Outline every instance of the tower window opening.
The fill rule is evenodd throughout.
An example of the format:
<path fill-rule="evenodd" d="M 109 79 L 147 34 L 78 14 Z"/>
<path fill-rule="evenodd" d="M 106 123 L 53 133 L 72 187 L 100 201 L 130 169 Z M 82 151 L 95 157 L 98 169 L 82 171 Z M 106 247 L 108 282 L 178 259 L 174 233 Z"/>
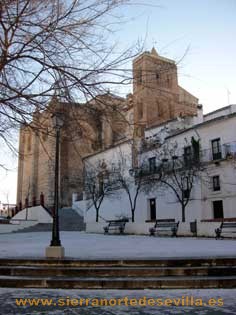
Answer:
<path fill-rule="evenodd" d="M 143 106 L 142 102 L 139 102 L 138 105 L 138 115 L 139 119 L 143 118 Z"/>
<path fill-rule="evenodd" d="M 136 78 L 137 84 L 142 84 L 142 70 L 140 69 L 138 70 L 137 71 Z"/>

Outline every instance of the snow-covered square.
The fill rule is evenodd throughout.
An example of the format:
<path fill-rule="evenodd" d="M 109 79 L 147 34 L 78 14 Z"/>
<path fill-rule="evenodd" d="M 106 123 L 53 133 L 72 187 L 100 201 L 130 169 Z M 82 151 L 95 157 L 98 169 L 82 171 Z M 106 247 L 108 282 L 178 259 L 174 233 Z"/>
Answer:
<path fill-rule="evenodd" d="M 157 237 L 130 235 L 113 235 L 91 234 L 80 232 L 61 232 L 61 240 L 62 244 L 65 248 L 66 257 L 84 259 L 149 259 L 183 257 L 236 257 L 236 240 L 228 239 L 220 240 L 200 238 L 179 238 Z M 51 232 L 37 232 L 33 233 L 24 233 L 2 234 L 0 240 L 0 258 L 11 257 L 19 257 L 23 258 L 30 257 L 39 257 L 43 258 L 45 255 L 45 248 L 50 244 L 51 236 Z"/>

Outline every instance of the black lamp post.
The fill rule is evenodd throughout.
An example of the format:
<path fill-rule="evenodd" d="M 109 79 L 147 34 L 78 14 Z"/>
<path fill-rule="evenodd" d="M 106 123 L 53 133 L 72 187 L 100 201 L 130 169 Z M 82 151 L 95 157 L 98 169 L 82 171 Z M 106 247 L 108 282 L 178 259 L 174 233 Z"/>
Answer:
<path fill-rule="evenodd" d="M 60 130 L 62 127 L 64 123 L 61 113 L 55 112 L 52 116 L 52 120 L 53 126 L 56 132 L 56 138 L 55 159 L 55 170 L 54 197 L 54 206 L 53 219 L 52 234 L 52 238 L 50 246 L 61 246 L 61 243 L 59 233 L 59 217 L 58 213 L 59 207 L 59 194 L 58 190 L 59 176 L 59 157 L 60 137 Z"/>

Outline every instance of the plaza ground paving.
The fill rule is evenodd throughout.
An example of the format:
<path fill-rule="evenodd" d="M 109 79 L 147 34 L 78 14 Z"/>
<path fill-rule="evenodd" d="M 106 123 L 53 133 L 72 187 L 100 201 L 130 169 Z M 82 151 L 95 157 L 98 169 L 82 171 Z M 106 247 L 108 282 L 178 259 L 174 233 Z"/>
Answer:
<path fill-rule="evenodd" d="M 62 244 L 65 248 L 65 253 L 68 258 L 91 259 L 152 259 L 174 257 L 236 257 L 236 240 L 228 239 L 221 240 L 198 238 L 185 238 L 157 237 L 130 235 L 116 235 L 88 234 L 84 232 L 61 232 L 61 240 Z M 23 258 L 32 257 L 39 257 L 43 258 L 45 254 L 45 248 L 50 244 L 51 236 L 50 232 L 34 232 L 30 233 L 23 233 L 1 234 L 0 239 L 0 258 L 13 257 L 19 257 Z"/>
<path fill-rule="evenodd" d="M 236 314 L 236 305 L 235 301 L 236 295 L 236 289 L 204 290 L 142 290 L 136 291 L 114 290 L 94 291 L 96 290 L 59 290 L 19 289 L 0 289 L 0 314 L 3 315 L 85 315 L 169 315 L 217 315 Z M 16 306 L 15 301 L 16 298 L 48 298 L 54 301 L 60 298 L 68 299 L 77 298 L 75 299 L 84 298 L 104 298 L 109 299 L 129 297 L 128 298 L 142 299 L 144 296 L 148 299 L 163 299 L 167 298 L 176 299 L 187 295 L 192 296 L 196 299 L 201 298 L 204 302 L 212 298 L 217 299 L 223 299 L 224 306 L 205 306 L 201 307 L 183 306 L 125 306 L 107 306 L 99 307 L 85 306 L 83 307 L 79 306 L 71 307 L 65 306 L 61 307 L 57 306 L 42 306 L 24 307 Z"/>
<path fill-rule="evenodd" d="M 117 290 L 93 290 L 25 289 L 0 288 L 0 315 L 96 315 L 174 315 L 211 315 L 236 314 L 236 289 L 178 290 L 137 290 L 133 291 Z M 82 232 L 61 232 L 61 239 L 62 243 L 65 248 L 67 257 L 83 259 L 151 259 L 167 257 L 231 257 L 236 256 L 236 240 L 223 240 L 207 239 L 185 238 L 170 238 L 166 237 L 160 238 L 145 236 L 131 236 L 86 234 Z M 223 306 L 165 306 L 160 307 L 156 306 L 105 306 L 101 307 L 83 306 L 78 306 L 74 307 L 70 306 L 18 306 L 14 303 L 16 298 L 47 298 L 55 300 L 59 298 L 107 298 L 107 299 L 128 297 L 137 299 L 145 297 L 148 298 L 180 298 L 184 296 L 192 296 L 195 298 L 201 298 L 206 301 L 212 298 L 216 299 L 221 298 L 224 302 Z M 35 258 L 39 257 L 43 258 L 45 249 L 49 244 L 51 237 L 51 233 L 47 232 L 38 233 L 12 234 L 2 234 L 0 237 L 0 258 L 14 257 L 23 258 L 31 257 Z"/>

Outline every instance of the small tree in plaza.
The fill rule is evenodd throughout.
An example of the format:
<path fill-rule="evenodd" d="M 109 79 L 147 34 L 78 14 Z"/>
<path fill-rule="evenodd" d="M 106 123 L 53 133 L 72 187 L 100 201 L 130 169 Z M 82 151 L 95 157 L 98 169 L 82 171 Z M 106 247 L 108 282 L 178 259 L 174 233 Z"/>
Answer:
<path fill-rule="evenodd" d="M 135 223 L 135 213 L 137 206 L 137 201 L 145 181 L 145 177 L 142 176 L 143 169 L 137 165 L 139 164 L 134 162 L 136 154 L 137 154 L 136 149 L 137 149 L 135 140 L 130 138 L 129 144 L 132 154 L 132 161 L 130 155 L 125 155 L 125 152 L 120 151 L 117 157 L 117 167 L 111 173 L 113 183 L 113 187 L 115 187 L 120 193 L 125 192 L 128 199 L 129 207 L 131 214 L 131 221 Z M 136 165 L 138 166 L 133 166 Z"/>
<path fill-rule="evenodd" d="M 156 166 L 149 158 L 149 175 L 151 175 L 145 184 L 145 191 L 150 190 L 164 188 L 164 187 L 168 188 L 173 192 L 181 206 L 182 223 L 186 221 L 186 208 L 191 199 L 191 195 L 195 181 L 200 175 L 203 168 L 200 159 L 200 153 L 199 142 L 192 137 L 191 145 L 184 147 L 184 152 L 181 154 L 177 143 L 174 144 L 165 142 L 160 147 L 155 150 L 156 155 L 155 160 Z"/>
<path fill-rule="evenodd" d="M 99 210 L 105 198 L 122 198 L 124 193 L 127 197 L 128 205 L 131 215 L 131 221 L 135 223 L 135 213 L 137 206 L 138 197 L 142 189 L 145 179 L 141 174 L 143 170 L 139 166 L 132 167 L 133 163 L 131 153 L 135 142 L 130 138 L 125 149 L 119 148 L 114 153 L 113 157 L 107 161 L 102 160 L 98 160 L 95 166 L 88 162 L 86 173 L 85 171 L 85 182 L 84 186 L 87 193 L 87 199 L 91 201 L 91 206 L 93 205 L 96 210 L 96 221 L 98 220 L 99 214 Z"/>
<path fill-rule="evenodd" d="M 110 180 L 109 174 L 107 169 L 106 164 L 99 161 L 95 166 L 90 166 L 85 170 L 84 181 L 84 190 L 86 195 L 86 199 L 90 200 L 89 201 L 89 204 L 87 208 L 87 210 L 91 208 L 92 206 L 95 208 L 96 214 L 96 222 L 100 221 L 99 220 L 99 211 L 103 202 L 105 198 L 105 197 L 109 197 L 114 194 L 113 186 L 111 181 Z"/>
<path fill-rule="evenodd" d="M 130 210 L 131 212 L 131 221 L 135 223 L 135 212 L 137 204 L 137 200 L 140 193 L 142 189 L 143 179 L 141 175 L 141 169 L 137 168 L 135 168 L 129 170 L 129 175 L 123 173 L 121 169 L 117 172 L 116 178 L 117 182 L 122 190 L 125 191 L 126 194 L 128 198 Z"/>
<path fill-rule="evenodd" d="M 186 222 L 186 207 L 190 200 L 194 182 L 198 174 L 199 169 L 194 166 L 196 165 L 187 166 L 182 162 L 180 158 L 176 156 L 172 156 L 170 162 L 162 162 L 162 167 L 160 179 L 160 183 L 166 186 L 172 190 L 177 198 L 178 202 L 181 204 L 182 216 L 182 222 Z"/>

